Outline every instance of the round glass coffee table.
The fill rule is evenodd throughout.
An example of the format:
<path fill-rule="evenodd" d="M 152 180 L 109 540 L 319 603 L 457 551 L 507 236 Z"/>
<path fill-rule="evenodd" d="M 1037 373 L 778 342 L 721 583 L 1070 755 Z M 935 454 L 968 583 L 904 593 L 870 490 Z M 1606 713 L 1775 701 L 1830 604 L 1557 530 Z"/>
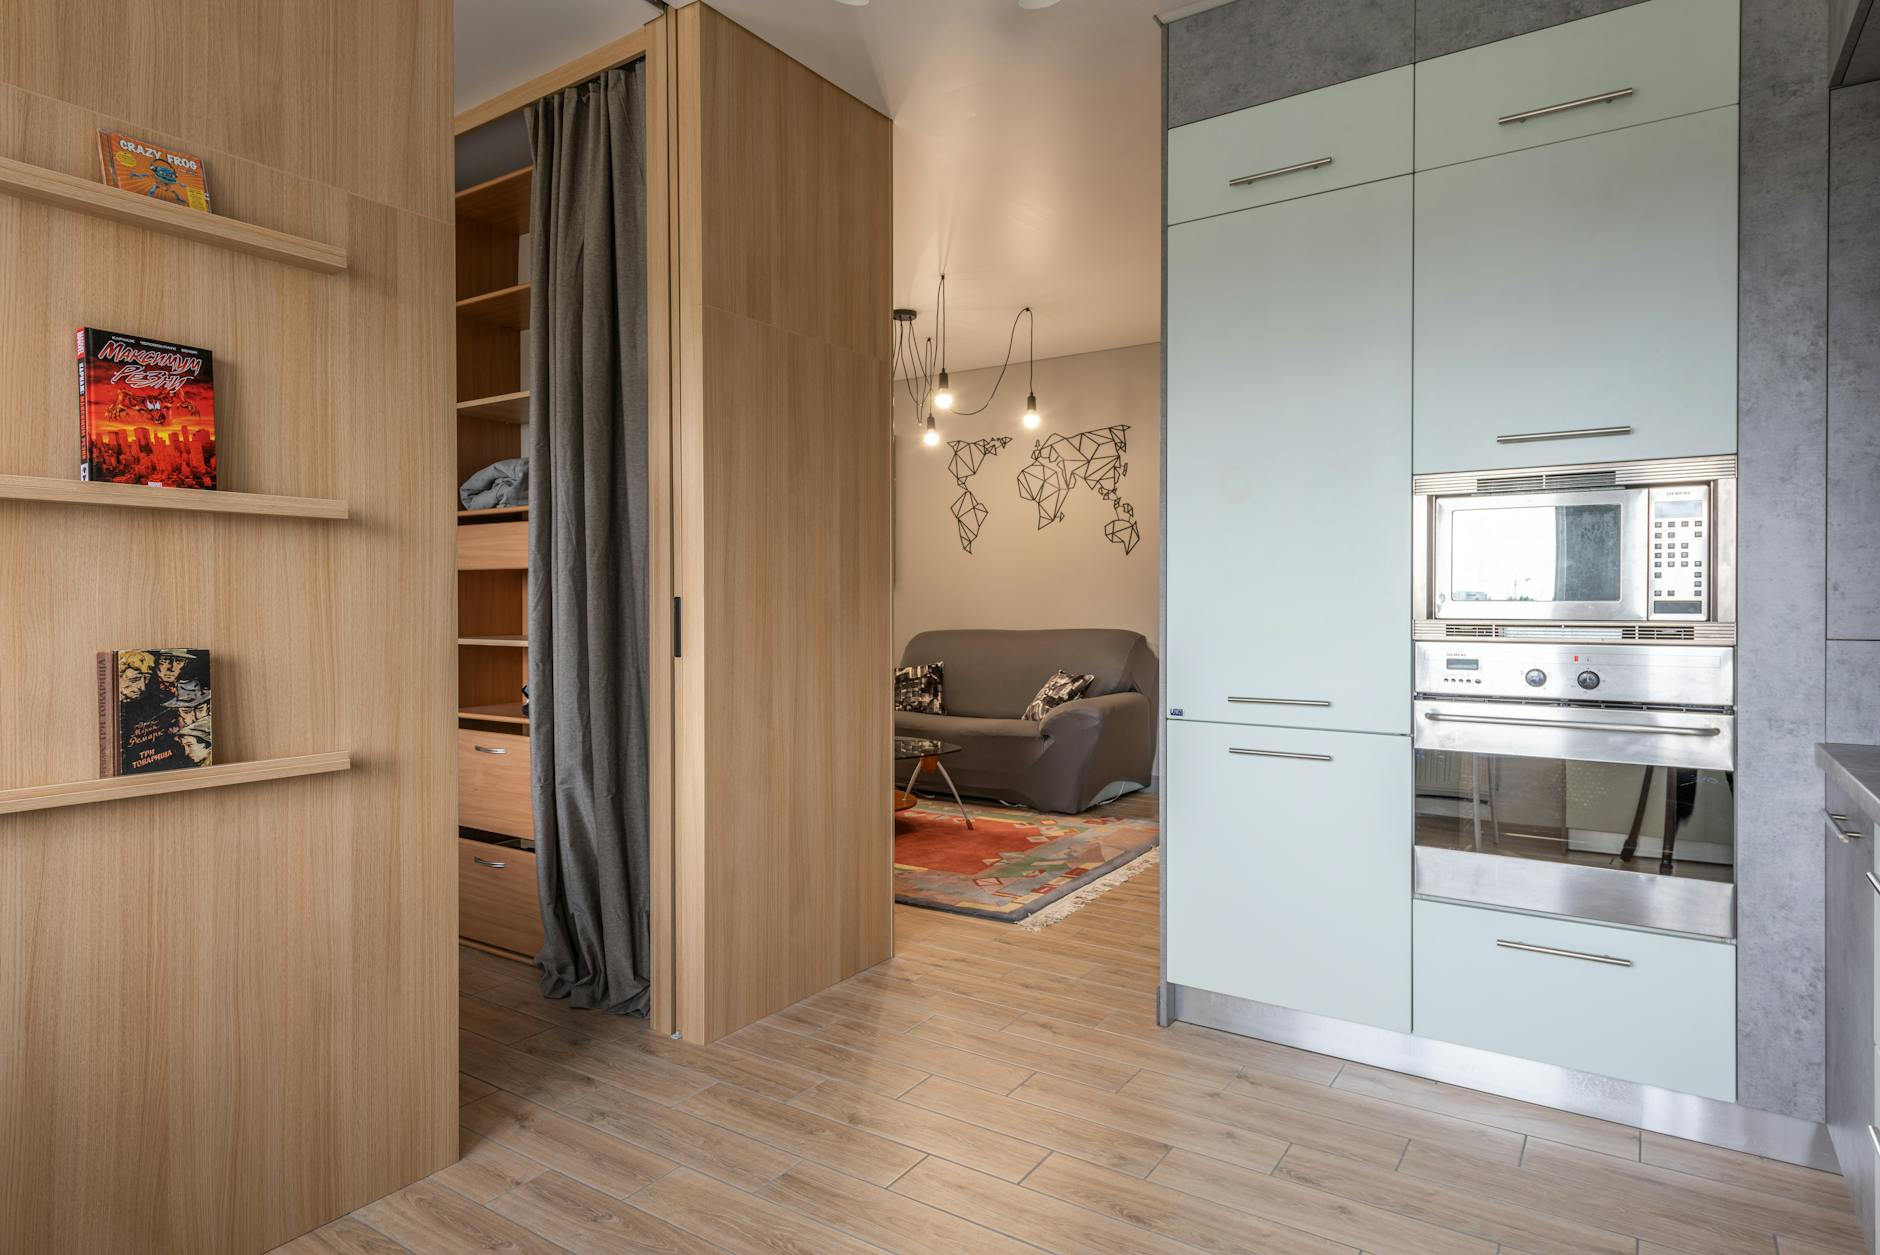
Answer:
<path fill-rule="evenodd" d="M 959 745 L 934 739 L 898 736 L 894 736 L 894 757 L 896 761 L 913 761 L 915 765 L 910 772 L 906 787 L 895 793 L 894 808 L 897 812 L 910 809 L 919 803 L 912 791 L 915 781 L 922 772 L 937 772 L 947 784 L 967 828 L 974 829 L 974 821 L 964 806 L 957 789 L 941 761 L 942 756 L 961 751 Z"/>

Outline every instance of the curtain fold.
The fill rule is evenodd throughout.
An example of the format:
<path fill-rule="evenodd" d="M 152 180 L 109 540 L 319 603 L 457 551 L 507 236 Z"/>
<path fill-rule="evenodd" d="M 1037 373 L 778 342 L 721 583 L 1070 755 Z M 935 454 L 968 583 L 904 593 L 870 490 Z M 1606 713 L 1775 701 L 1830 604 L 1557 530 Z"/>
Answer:
<path fill-rule="evenodd" d="M 650 974 L 647 660 L 647 357 L 644 73 L 637 62 L 541 100 L 524 110 L 534 159 L 531 217 L 530 435 L 529 644 L 533 805 L 544 946 L 539 958 L 543 994 L 615 1013 L 646 1013 Z"/>

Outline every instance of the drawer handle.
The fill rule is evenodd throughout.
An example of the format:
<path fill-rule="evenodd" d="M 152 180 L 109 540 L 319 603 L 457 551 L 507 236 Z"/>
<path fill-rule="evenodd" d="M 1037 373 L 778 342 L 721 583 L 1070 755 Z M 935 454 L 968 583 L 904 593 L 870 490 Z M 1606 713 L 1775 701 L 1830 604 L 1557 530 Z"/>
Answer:
<path fill-rule="evenodd" d="M 1228 696 L 1227 701 L 1231 704 L 1273 705 L 1295 707 L 1329 708 L 1332 704 L 1329 700 L 1250 697 L 1246 696 Z"/>
<path fill-rule="evenodd" d="M 1515 444 L 1559 440 L 1630 435 L 1634 429 L 1628 425 L 1620 425 L 1579 429 L 1507 434 L 1495 437 L 1498 444 Z"/>
<path fill-rule="evenodd" d="M 1521 123 L 1533 119 L 1596 104 L 1610 103 L 1633 95 L 1636 89 L 1629 87 L 1503 116 L 1498 119 L 1498 125 Z"/>
<path fill-rule="evenodd" d="M 1570 958 L 1607 965 L 1625 967 L 1633 967 L 1633 962 L 1627 959 L 1611 956 L 1581 952 L 1503 939 L 1498 939 L 1496 943 L 1497 947 L 1524 952 Z"/>
<path fill-rule="evenodd" d="M 1869 871 L 1865 873 L 1866 879 L 1877 895 L 1880 895 L 1880 878 L 1876 877 L 1874 872 Z"/>
<path fill-rule="evenodd" d="M 1870 1140 L 1874 1147 L 1877 1154 L 1880 1154 L 1880 1131 L 1870 1124 L 1867 1128 Z"/>
<path fill-rule="evenodd" d="M 1228 180 L 1229 188 L 1244 186 L 1278 176 L 1321 168 L 1333 163 L 1334 158 L 1329 156 L 1241 176 Z"/>
<path fill-rule="evenodd" d="M 495 860 L 495 861 L 485 859 L 480 856 L 473 856 L 473 860 L 476 864 L 494 869 L 505 869 L 507 865 L 506 861 Z"/>
<path fill-rule="evenodd" d="M 1230 747 L 1229 753 L 1233 755 L 1266 757 L 1281 759 L 1322 762 L 1330 762 L 1334 760 L 1331 755 L 1265 750 L 1248 748 Z"/>
<path fill-rule="evenodd" d="M 1549 728 L 1654 735 L 1712 737 L 1721 735 L 1722 729 L 1717 727 L 1659 726 L 1619 723 L 1607 723 L 1526 717 L 1458 714 L 1429 711 L 1424 714 L 1426 721 Z"/>
<path fill-rule="evenodd" d="M 1861 839 L 1866 835 L 1863 830 L 1847 826 L 1851 823 L 1849 816 L 1826 811 L 1824 807 L 1823 815 L 1833 824 L 1837 834 L 1843 843 Z"/>
<path fill-rule="evenodd" d="M 480 745 L 473 745 L 474 752 L 493 755 L 505 755 L 510 751 L 505 747 L 492 747 Z"/>

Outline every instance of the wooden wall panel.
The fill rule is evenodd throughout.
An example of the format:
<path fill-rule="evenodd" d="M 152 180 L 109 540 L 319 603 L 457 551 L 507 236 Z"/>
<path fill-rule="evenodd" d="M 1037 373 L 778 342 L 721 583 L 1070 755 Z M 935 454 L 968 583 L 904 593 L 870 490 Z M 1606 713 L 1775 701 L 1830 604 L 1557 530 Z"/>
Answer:
<path fill-rule="evenodd" d="M 677 1023 L 688 1038 L 711 1040 L 886 958 L 891 951 L 889 370 L 891 137 L 890 122 L 706 7 L 678 9 L 679 338 L 677 579 L 689 613 L 676 680 L 675 942 Z"/>
<path fill-rule="evenodd" d="M 435 54 L 371 49 L 416 37 L 450 43 L 447 4 L 377 6 L 253 5 L 186 0 L 77 9 L 49 0 L 10 3 L 0 53 L 0 154 L 91 178 L 96 172 L 95 128 L 115 124 L 204 154 L 219 211 L 345 246 L 350 269 L 329 277 L 0 195 L 0 378 L 0 472 L 76 477 L 71 328 L 84 323 L 200 344 L 216 351 L 219 452 L 225 489 L 347 498 L 353 517 L 335 522 L 9 503 L 0 506 L 0 788 L 96 775 L 92 664 L 97 650 L 146 643 L 204 644 L 215 651 L 217 761 L 350 749 L 354 770 L 322 777 L 0 818 L 0 1197 L 0 1250 L 262 1251 L 455 1159 L 455 829 L 451 235 L 444 75 L 419 92 L 399 76 L 433 74 Z M 368 155 L 354 176 L 325 180 L 353 121 L 374 107 L 406 110 L 410 169 Z M 213 74 L 155 56 L 109 55 L 101 30 L 119 18 L 165 49 L 210 24 Z M 311 93 L 346 82 L 344 103 Z"/>

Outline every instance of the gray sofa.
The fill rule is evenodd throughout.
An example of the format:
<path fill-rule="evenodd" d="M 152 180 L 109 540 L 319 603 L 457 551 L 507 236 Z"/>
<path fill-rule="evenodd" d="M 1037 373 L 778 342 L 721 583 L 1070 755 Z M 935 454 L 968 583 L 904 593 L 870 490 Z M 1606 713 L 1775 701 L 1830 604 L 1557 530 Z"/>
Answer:
<path fill-rule="evenodd" d="M 1148 785 L 1156 758 L 1157 660 L 1144 636 L 1122 629 L 995 630 L 961 629 L 920 632 L 908 642 L 901 666 L 942 662 L 944 715 L 894 711 L 896 734 L 945 740 L 963 748 L 942 760 L 961 792 L 1057 813 L 1075 813 Z M 1040 722 L 1019 717 L 1045 681 L 1058 670 L 1096 676 L 1087 696 L 1055 708 Z M 919 791 L 945 791 L 938 775 L 925 775 L 915 785 Z"/>

